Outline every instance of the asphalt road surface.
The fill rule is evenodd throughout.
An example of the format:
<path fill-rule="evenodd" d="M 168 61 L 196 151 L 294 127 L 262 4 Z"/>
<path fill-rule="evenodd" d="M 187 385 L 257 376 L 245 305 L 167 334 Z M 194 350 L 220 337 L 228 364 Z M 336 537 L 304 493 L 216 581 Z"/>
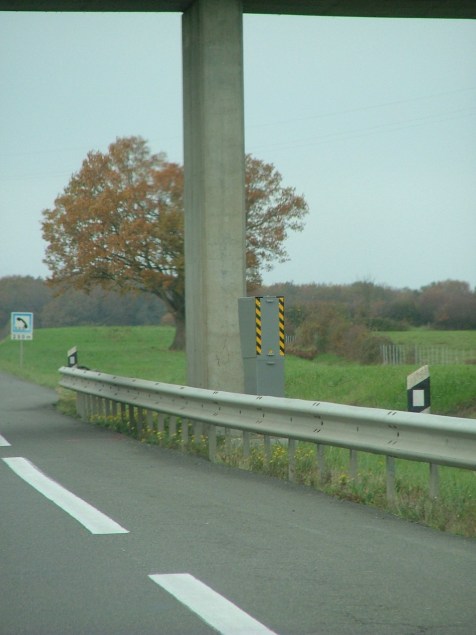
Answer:
<path fill-rule="evenodd" d="M 218 632 L 228 635 L 299 635 L 310 634 L 351 635 L 398 635 L 403 634 L 474 635 L 476 631 L 476 541 L 451 536 L 391 517 L 371 508 L 338 501 L 309 489 L 263 476 L 211 464 L 207 461 L 145 444 L 59 414 L 54 408 L 54 392 L 0 373 L 0 635 L 204 635 Z"/>

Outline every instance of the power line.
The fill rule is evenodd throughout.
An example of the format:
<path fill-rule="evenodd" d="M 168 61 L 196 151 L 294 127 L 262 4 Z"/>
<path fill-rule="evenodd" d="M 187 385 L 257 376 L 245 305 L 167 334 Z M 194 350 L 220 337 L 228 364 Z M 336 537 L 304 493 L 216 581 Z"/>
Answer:
<path fill-rule="evenodd" d="M 401 130 L 444 122 L 467 117 L 472 117 L 476 112 L 476 107 L 468 109 L 462 109 L 436 115 L 430 115 L 418 118 L 386 123 L 347 131 L 338 131 L 313 137 L 308 136 L 304 139 L 298 139 L 267 144 L 261 144 L 256 147 L 263 148 L 271 148 L 282 149 L 299 148 L 337 141 L 343 141 L 368 135 L 368 134 L 397 132 Z M 255 147 L 252 151 L 257 151 Z"/>
<path fill-rule="evenodd" d="M 392 106 L 434 99 L 440 97 L 472 91 L 476 91 L 476 87 L 468 87 L 449 91 L 445 91 L 423 96 L 385 102 L 359 107 L 310 115 L 303 117 L 295 117 L 291 119 L 273 121 L 256 124 L 249 124 L 248 128 L 263 127 L 288 124 L 293 122 L 306 121 L 337 116 L 376 109 Z"/>

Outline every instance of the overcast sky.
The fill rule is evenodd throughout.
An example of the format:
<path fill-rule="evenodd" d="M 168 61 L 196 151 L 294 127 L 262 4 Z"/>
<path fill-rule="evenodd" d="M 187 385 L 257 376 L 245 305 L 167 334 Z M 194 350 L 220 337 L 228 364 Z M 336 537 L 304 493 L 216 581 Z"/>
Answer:
<path fill-rule="evenodd" d="M 308 202 L 310 210 L 304 233 L 290 236 L 286 246 L 291 259 L 264 276 L 265 284 L 279 282 L 345 284 L 364 279 L 394 287 L 418 288 L 437 280 L 460 279 L 476 287 L 476 21 L 390 20 L 279 16 L 244 16 L 246 151 L 277 166 L 285 185 L 293 186 Z M 40 227 L 42 209 L 51 207 L 90 149 L 104 151 L 119 136 L 142 135 L 155 153 L 163 150 L 171 161 L 183 161 L 180 14 L 4 13 L 0 13 L 0 275 L 48 276 Z"/>

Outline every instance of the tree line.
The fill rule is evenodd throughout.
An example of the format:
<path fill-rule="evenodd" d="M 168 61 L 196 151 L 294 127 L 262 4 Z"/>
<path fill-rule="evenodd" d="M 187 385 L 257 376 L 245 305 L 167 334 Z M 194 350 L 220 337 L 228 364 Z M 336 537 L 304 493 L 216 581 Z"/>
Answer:
<path fill-rule="evenodd" d="M 286 333 L 302 342 L 303 348 L 315 346 L 322 352 L 338 340 L 337 334 L 356 333 L 365 329 L 371 333 L 406 329 L 421 326 L 442 330 L 476 330 L 476 292 L 464 281 L 448 280 L 432 283 L 417 290 L 397 289 L 367 281 L 361 281 L 346 285 L 304 284 L 285 283 L 254 288 L 252 295 L 284 295 L 285 301 Z M 153 293 L 108 290 L 99 285 L 93 286 L 88 292 L 72 287 L 58 294 L 44 279 L 27 276 L 0 277 L 0 328 L 4 337 L 8 334 L 11 312 L 26 311 L 34 313 L 35 327 L 61 327 L 87 325 L 157 325 L 167 323 L 173 324 L 173 318 L 164 302 Z"/>
<path fill-rule="evenodd" d="M 414 290 L 408 288 L 398 289 L 364 280 L 345 285 L 312 284 L 298 285 L 291 283 L 283 283 L 258 289 L 259 294 L 284 295 L 286 299 L 288 323 L 291 329 L 296 329 L 305 321 L 330 313 L 345 317 L 355 323 L 365 324 L 369 329 L 379 331 L 391 331 L 422 326 L 440 330 L 469 330 L 476 329 L 476 289 L 472 289 L 467 282 L 456 280 L 437 281 Z"/>
<path fill-rule="evenodd" d="M 261 289 L 270 295 L 281 294 L 286 297 L 286 331 L 293 341 L 287 351 L 311 359 L 320 353 L 332 353 L 360 363 L 379 363 L 381 358 L 381 345 L 393 343 L 384 335 L 385 331 L 405 330 L 414 327 L 425 327 L 440 330 L 476 330 L 476 290 L 472 290 L 467 282 L 455 280 L 447 280 L 429 284 L 417 290 L 393 288 L 367 281 L 361 281 L 348 285 L 297 285 L 287 283 Z"/>
<path fill-rule="evenodd" d="M 12 312 L 34 312 L 34 328 L 65 327 L 91 325 L 152 325 L 161 323 L 167 311 L 165 305 L 155 295 L 148 293 L 130 292 L 120 293 L 116 291 L 106 290 L 97 285 L 88 292 L 70 288 L 57 295 L 44 279 L 27 276 L 11 276 L 0 278 L 0 335 L 7 336 L 10 330 L 10 316 Z"/>

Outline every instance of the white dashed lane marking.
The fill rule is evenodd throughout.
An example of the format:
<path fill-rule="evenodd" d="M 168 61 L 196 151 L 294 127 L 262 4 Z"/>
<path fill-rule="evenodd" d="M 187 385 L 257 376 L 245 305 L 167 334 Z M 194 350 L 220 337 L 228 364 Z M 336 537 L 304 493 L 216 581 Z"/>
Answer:
<path fill-rule="evenodd" d="M 10 447 L 11 445 L 1 434 L 0 437 L 0 447 Z"/>
<path fill-rule="evenodd" d="M 63 487 L 40 471 L 36 466 L 26 459 L 21 457 L 3 458 L 3 460 L 18 476 L 88 529 L 93 534 L 121 534 L 129 532 L 113 520 L 85 501 Z"/>
<path fill-rule="evenodd" d="M 234 604 L 196 578 L 186 572 L 182 574 L 153 574 L 148 577 L 168 592 L 203 620 L 223 635 L 277 635 L 257 621 Z"/>

